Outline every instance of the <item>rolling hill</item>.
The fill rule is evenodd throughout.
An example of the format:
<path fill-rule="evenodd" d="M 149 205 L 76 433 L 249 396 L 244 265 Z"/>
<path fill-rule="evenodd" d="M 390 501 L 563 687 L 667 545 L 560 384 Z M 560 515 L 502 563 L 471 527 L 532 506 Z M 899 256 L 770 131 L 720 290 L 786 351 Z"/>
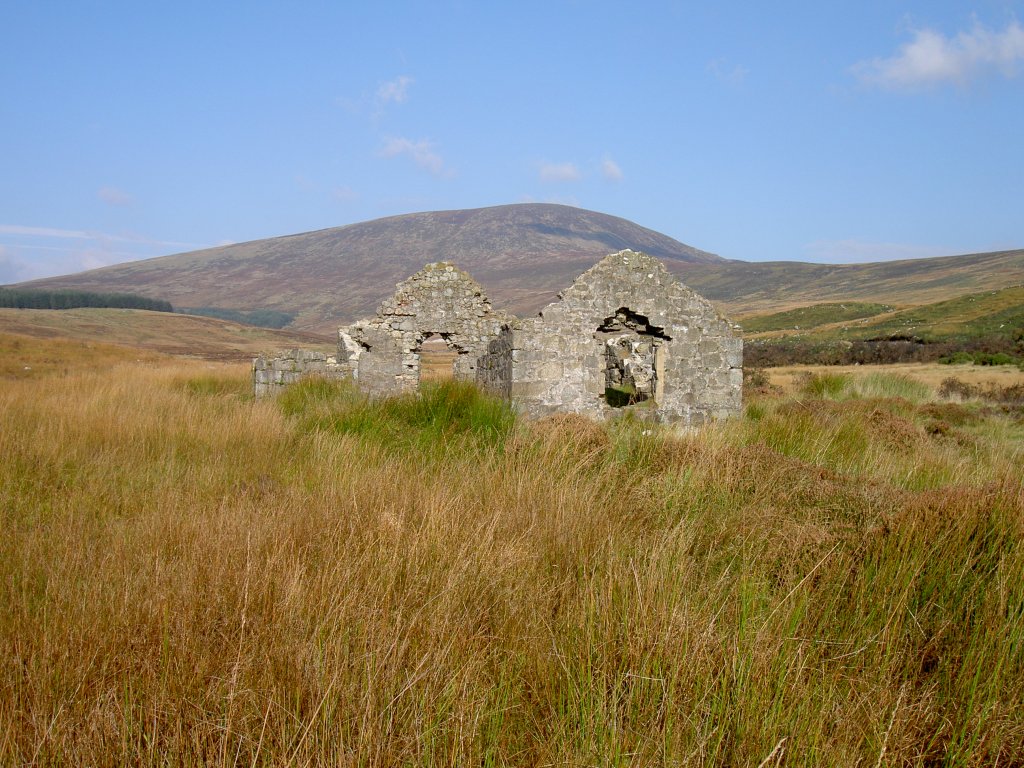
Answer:
<path fill-rule="evenodd" d="M 817 264 L 794 262 L 758 262 L 726 261 L 716 264 L 696 264 L 677 269 L 686 283 L 737 316 L 779 311 L 822 302 L 870 302 L 907 306 L 938 302 L 965 294 L 1003 288 L 1024 283 L 1024 249 L 920 259 L 841 265 Z"/>
<path fill-rule="evenodd" d="M 127 291 L 170 300 L 175 306 L 281 310 L 297 314 L 291 328 L 328 332 L 344 321 L 371 314 L 398 282 L 431 261 L 449 260 L 468 270 L 486 289 L 494 304 L 518 313 L 530 313 L 554 299 L 555 293 L 607 253 L 629 247 L 644 251 L 670 263 L 719 263 L 722 259 L 620 218 L 561 205 L 523 204 L 478 209 L 409 214 L 308 233 L 268 239 L 123 264 L 69 276 L 34 281 L 23 285 L 44 288 L 82 288 Z"/>
<path fill-rule="evenodd" d="M 468 270 L 483 286 L 496 306 L 525 317 L 547 304 L 579 274 L 609 252 L 628 247 L 659 257 L 686 283 L 736 319 L 825 302 L 873 302 L 903 308 L 1024 283 L 1024 250 L 852 265 L 830 265 L 795 262 L 748 262 L 723 259 L 621 218 L 567 206 L 548 204 L 520 204 L 474 209 L 409 214 L 317 231 L 167 256 L 22 284 L 29 287 L 131 292 L 171 301 L 175 306 L 288 312 L 296 316 L 289 328 L 330 334 L 340 324 L 371 314 L 397 283 L 430 261 L 449 260 Z"/>

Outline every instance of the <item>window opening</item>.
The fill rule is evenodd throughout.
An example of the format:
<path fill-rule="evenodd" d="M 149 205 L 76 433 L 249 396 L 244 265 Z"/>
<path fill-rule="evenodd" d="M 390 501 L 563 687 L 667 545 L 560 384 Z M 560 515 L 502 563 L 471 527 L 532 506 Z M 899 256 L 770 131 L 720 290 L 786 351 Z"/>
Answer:
<path fill-rule="evenodd" d="M 594 335 L 602 345 L 602 356 L 605 382 L 604 399 L 610 407 L 624 407 L 643 403 L 654 404 L 658 389 L 659 349 L 668 338 L 663 328 L 651 324 L 648 318 L 623 307 L 613 315 L 605 319 Z"/>

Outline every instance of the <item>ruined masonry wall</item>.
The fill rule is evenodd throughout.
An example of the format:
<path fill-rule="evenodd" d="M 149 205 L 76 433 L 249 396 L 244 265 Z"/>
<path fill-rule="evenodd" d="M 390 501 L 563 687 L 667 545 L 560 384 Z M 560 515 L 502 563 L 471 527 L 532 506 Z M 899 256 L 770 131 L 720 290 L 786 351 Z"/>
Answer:
<path fill-rule="evenodd" d="M 512 331 L 511 347 L 512 379 L 510 394 L 521 410 L 532 416 L 569 411 L 604 419 L 616 411 L 605 402 L 607 337 L 597 331 L 622 308 L 645 317 L 666 339 L 658 340 L 658 395 L 653 401 L 632 407 L 636 413 L 656 421 L 696 426 L 710 419 L 737 413 L 741 409 L 742 365 L 742 342 L 730 326 L 707 301 L 678 282 L 658 260 L 644 254 L 623 251 L 605 258 L 579 278 L 536 318 L 520 322 Z"/>
<path fill-rule="evenodd" d="M 691 427 L 741 411 L 742 341 L 710 303 L 677 281 L 659 260 L 627 250 L 610 255 L 582 275 L 537 317 L 523 321 L 493 310 L 481 287 L 468 274 L 445 262 L 430 264 L 398 285 L 394 295 L 382 303 L 375 318 L 340 329 L 337 357 L 295 349 L 278 358 L 256 358 L 253 368 L 256 396 L 271 395 L 307 375 L 353 379 L 370 395 L 390 395 L 418 391 L 420 380 L 420 348 L 425 338 L 438 333 L 458 352 L 454 366 L 455 378 L 475 382 L 497 395 L 510 399 L 520 411 L 534 418 L 558 412 L 573 412 L 600 419 L 622 412 L 607 399 L 621 400 L 623 390 L 628 392 L 629 409 L 641 418 Z"/>
<path fill-rule="evenodd" d="M 374 319 L 359 322 L 341 330 L 338 357 L 339 364 L 349 367 L 362 388 L 371 394 L 393 394 L 416 391 L 419 387 L 420 373 L 419 347 L 426 338 L 434 334 L 441 335 L 458 353 L 454 366 L 455 379 L 473 381 L 477 379 L 477 362 L 486 351 L 488 343 L 497 336 L 509 319 L 504 313 L 495 312 L 479 284 L 465 272 L 446 262 L 430 264 L 397 286 L 395 294 L 381 304 Z"/>
<path fill-rule="evenodd" d="M 254 393 L 256 397 L 272 396 L 278 394 L 281 390 L 307 376 L 318 376 L 330 379 L 348 378 L 349 373 L 346 367 L 338 364 L 337 359 L 320 352 L 297 349 L 292 349 L 276 357 L 259 356 L 253 362 Z"/>
<path fill-rule="evenodd" d="M 478 362 L 477 369 L 477 382 L 482 388 L 495 395 L 510 399 L 512 394 L 513 368 L 514 325 L 508 324 L 501 327 L 498 336 L 489 342 L 487 349 Z"/>

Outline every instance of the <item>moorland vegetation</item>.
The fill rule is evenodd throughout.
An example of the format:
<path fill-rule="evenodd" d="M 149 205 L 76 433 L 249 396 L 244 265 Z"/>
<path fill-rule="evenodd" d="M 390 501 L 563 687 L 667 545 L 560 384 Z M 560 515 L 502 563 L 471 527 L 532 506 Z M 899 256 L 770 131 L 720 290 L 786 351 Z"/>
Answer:
<path fill-rule="evenodd" d="M 743 362 L 747 368 L 799 364 L 833 365 L 882 364 L 909 362 L 973 363 L 980 365 L 1012 365 L 1024 368 L 1024 286 L 1018 286 L 963 295 L 933 303 L 897 310 L 883 304 L 858 302 L 822 303 L 745 318 L 742 323 L 746 339 Z"/>
<path fill-rule="evenodd" d="M 627 418 L 605 426 L 568 416 L 529 423 L 471 387 L 446 383 L 417 396 L 370 403 L 350 387 L 312 380 L 293 387 L 275 401 L 253 401 L 247 367 L 140 355 L 135 350 L 32 341 L 38 365 L 21 366 L 10 338 L 10 363 L 0 382 L 0 764 L 74 765 L 1007 765 L 1024 763 L 1024 407 L 1011 396 L 997 404 L 971 391 L 939 393 L 911 379 L 881 373 L 808 377 L 796 395 L 751 391 L 742 417 L 689 434 L 676 434 Z"/>

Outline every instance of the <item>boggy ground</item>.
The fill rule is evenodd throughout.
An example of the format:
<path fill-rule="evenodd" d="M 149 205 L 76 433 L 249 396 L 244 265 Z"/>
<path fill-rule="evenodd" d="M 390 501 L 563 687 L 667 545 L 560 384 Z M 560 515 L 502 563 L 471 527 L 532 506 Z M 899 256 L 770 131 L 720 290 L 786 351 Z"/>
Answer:
<path fill-rule="evenodd" d="M 60 349 L 45 353 L 59 362 L 0 381 L 0 765 L 1011 765 L 1024 763 L 1024 549 L 1023 424 L 1017 412 L 978 402 L 943 403 L 929 387 L 900 376 L 811 378 L 793 395 L 751 395 L 742 418 L 685 436 L 625 421 L 606 427 L 567 416 L 529 424 L 470 388 L 446 384 L 420 397 L 370 404 L 349 388 L 309 381 L 275 401 L 252 401 L 246 367 L 129 356 L 98 346 Z"/>

